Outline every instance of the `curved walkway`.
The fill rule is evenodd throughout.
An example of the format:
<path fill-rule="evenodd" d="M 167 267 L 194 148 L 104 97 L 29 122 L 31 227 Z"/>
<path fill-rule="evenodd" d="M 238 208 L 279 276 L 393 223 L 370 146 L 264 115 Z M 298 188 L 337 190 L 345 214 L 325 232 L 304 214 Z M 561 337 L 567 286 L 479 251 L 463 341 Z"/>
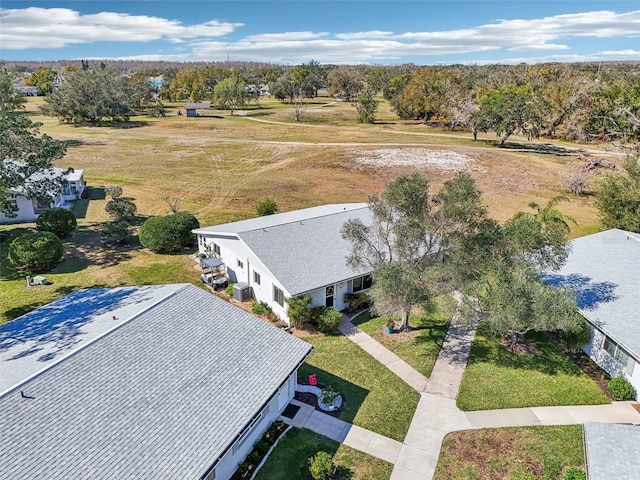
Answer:
<path fill-rule="evenodd" d="M 540 407 L 464 412 L 456 407 L 457 394 L 475 333 L 475 327 L 451 324 L 430 378 L 426 378 L 371 337 L 357 328 L 345 317 L 340 326 L 340 331 L 419 392 L 421 397 L 406 436 L 394 462 L 394 468 L 390 480 L 431 480 L 435 471 L 442 442 L 446 434 L 458 430 L 515 426 L 581 424 L 588 422 L 623 423 L 640 424 L 640 413 L 634 408 L 635 402 L 618 402 L 607 405 Z"/>

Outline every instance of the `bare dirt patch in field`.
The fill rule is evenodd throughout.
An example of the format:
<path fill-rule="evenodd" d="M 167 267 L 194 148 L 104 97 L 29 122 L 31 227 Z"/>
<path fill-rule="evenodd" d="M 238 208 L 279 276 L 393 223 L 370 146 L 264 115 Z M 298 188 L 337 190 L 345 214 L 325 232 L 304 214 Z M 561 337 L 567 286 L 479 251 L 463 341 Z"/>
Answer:
<path fill-rule="evenodd" d="M 365 165 L 377 167 L 402 167 L 435 168 L 447 171 L 456 171 L 465 170 L 485 172 L 485 169 L 477 165 L 474 159 L 467 154 L 446 150 L 436 150 L 421 148 L 382 148 L 384 149 L 366 150 L 354 150 L 355 160 L 361 165 Z"/>

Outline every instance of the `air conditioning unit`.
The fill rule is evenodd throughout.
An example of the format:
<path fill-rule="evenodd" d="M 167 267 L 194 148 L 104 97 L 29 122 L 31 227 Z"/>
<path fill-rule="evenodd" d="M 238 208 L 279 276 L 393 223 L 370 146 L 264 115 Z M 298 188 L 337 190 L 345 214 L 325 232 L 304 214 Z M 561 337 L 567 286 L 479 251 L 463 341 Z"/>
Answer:
<path fill-rule="evenodd" d="M 238 282 L 233 287 L 233 299 L 239 302 L 243 302 L 251 300 L 252 297 L 251 292 L 251 288 L 249 284 L 244 282 Z"/>

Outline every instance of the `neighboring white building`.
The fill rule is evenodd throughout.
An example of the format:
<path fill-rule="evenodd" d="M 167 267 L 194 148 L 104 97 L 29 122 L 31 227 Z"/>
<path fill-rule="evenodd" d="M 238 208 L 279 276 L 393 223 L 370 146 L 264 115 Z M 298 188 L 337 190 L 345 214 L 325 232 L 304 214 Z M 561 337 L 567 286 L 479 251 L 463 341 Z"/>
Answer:
<path fill-rule="evenodd" d="M 0 327 L 0 452 L 0 478 L 13 479 L 40 478 L 65 479 L 79 478 L 106 479 L 175 479 L 228 480 L 253 447 L 294 396 L 298 368 L 314 347 L 193 285 L 192 284 L 89 289 L 76 291 Z"/>
<path fill-rule="evenodd" d="M 589 323 L 592 333 L 590 342 L 582 348 L 600 367 L 613 377 L 623 376 L 631 382 L 637 392 L 640 392 L 640 234 L 633 233 L 617 229 L 613 229 L 572 240 L 572 249 L 563 268 L 557 272 L 545 273 L 542 277 L 547 283 L 567 287 L 575 291 L 579 311 Z"/>
<path fill-rule="evenodd" d="M 8 217 L 0 212 L 0 223 L 15 223 L 32 222 L 36 220 L 40 213 L 48 208 L 59 207 L 63 207 L 69 202 L 80 198 L 86 186 L 83 175 L 84 170 L 73 170 L 69 171 L 56 167 L 52 167 L 51 171 L 47 175 L 39 174 L 32 175 L 27 181 L 30 182 L 37 182 L 45 178 L 51 178 L 64 177 L 64 181 L 59 190 L 48 192 L 45 198 L 32 198 L 28 196 L 25 189 L 21 187 L 13 188 L 9 189 L 9 201 L 14 202 L 17 209 L 15 217 Z"/>
<path fill-rule="evenodd" d="M 347 258 L 350 253 L 350 243 L 342 238 L 341 230 L 344 223 L 351 219 L 360 219 L 366 226 L 371 223 L 370 211 L 366 203 L 333 204 L 266 216 L 194 230 L 201 253 L 209 252 L 224 262 L 231 282 L 242 282 L 247 283 L 255 300 L 267 302 L 279 317 L 288 321 L 286 299 L 302 295 L 310 295 L 313 305 L 323 305 L 341 310 L 346 307 L 344 294 L 365 291 L 371 286 L 371 270 L 354 270 L 347 265 Z"/>

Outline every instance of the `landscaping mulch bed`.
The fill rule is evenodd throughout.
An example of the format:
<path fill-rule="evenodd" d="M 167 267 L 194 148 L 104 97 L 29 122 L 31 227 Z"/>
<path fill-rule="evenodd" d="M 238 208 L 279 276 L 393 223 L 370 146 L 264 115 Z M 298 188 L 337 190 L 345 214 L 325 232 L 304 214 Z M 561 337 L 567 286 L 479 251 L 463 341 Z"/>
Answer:
<path fill-rule="evenodd" d="M 341 406 L 339 409 L 332 411 L 326 411 L 321 409 L 318 404 L 318 397 L 312 393 L 298 392 L 296 390 L 294 398 L 299 401 L 314 407 L 317 410 L 328 415 L 338 418 L 340 413 L 344 408 L 346 401 L 343 393 L 339 392 L 342 397 L 343 401 Z M 317 386 L 322 389 L 326 386 L 319 384 Z M 299 380 L 297 382 L 302 385 L 309 383 L 304 383 Z"/>

